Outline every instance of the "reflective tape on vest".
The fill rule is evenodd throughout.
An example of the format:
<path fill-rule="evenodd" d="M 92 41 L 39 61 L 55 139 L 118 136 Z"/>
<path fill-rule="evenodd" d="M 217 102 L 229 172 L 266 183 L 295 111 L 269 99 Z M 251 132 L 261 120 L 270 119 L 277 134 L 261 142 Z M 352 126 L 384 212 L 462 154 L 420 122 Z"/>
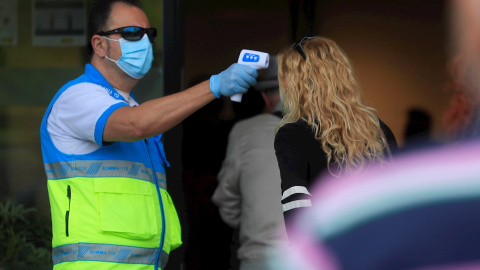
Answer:
<path fill-rule="evenodd" d="M 147 248 L 127 246 L 103 244 L 85 243 L 76 243 L 55 247 L 52 251 L 52 259 L 54 264 L 77 261 L 93 261 L 118 263 L 137 264 L 145 264 L 154 265 L 157 257 L 159 249 L 157 248 Z M 167 263 L 169 255 L 162 250 L 159 266 L 163 269 Z"/>
<path fill-rule="evenodd" d="M 83 160 L 78 160 L 71 162 L 63 162 L 49 163 L 45 164 L 45 170 L 48 180 L 54 180 L 77 177 L 120 177 L 133 178 L 148 181 L 154 184 L 154 178 L 152 174 L 152 169 L 145 167 L 145 164 L 119 160 Z M 166 189 L 166 176 L 164 173 L 156 172 L 156 177 L 159 187 Z"/>

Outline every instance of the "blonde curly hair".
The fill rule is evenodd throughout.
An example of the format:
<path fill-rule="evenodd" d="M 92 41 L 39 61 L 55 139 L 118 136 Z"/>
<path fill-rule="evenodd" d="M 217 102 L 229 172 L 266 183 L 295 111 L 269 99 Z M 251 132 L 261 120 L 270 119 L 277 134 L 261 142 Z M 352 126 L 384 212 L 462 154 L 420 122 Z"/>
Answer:
<path fill-rule="evenodd" d="M 301 44 L 306 57 L 306 60 L 295 47 L 286 48 L 278 56 L 278 76 L 281 94 L 283 98 L 284 116 L 277 130 L 289 123 L 294 123 L 301 119 L 307 122 L 312 128 L 315 135 L 315 139 L 319 141 L 328 158 L 328 168 L 331 174 L 330 166 L 334 161 L 342 173 L 346 172 L 351 174 L 359 172 L 368 164 L 375 161 L 382 161 L 384 157 L 384 149 L 387 143 L 382 132 L 376 110 L 362 103 L 362 91 L 349 59 L 334 41 L 321 37 L 314 37 Z"/>

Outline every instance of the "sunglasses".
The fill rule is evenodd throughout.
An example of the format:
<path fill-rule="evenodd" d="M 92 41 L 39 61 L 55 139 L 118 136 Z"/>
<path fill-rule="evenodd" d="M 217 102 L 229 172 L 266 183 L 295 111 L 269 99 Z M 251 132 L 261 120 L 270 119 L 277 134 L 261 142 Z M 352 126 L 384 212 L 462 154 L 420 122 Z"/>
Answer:
<path fill-rule="evenodd" d="M 294 44 L 292 48 L 296 49 L 304 59 L 305 61 L 306 59 L 306 55 L 302 46 L 303 43 L 307 42 L 307 41 L 316 38 L 314 37 L 303 37 L 301 40 Z"/>
<path fill-rule="evenodd" d="M 97 33 L 97 35 L 104 36 L 110 35 L 113 34 L 121 34 L 121 35 L 125 40 L 132 41 L 137 41 L 143 38 L 144 34 L 146 33 L 151 43 L 154 43 L 157 35 L 157 31 L 156 28 L 143 28 L 135 26 L 126 26 L 128 27 L 123 27 L 104 32 L 102 31 Z"/>

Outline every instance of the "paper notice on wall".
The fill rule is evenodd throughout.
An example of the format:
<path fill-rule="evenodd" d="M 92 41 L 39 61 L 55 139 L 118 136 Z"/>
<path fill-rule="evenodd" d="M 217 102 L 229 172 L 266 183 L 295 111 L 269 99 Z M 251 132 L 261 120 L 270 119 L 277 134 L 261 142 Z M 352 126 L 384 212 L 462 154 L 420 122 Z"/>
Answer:
<path fill-rule="evenodd" d="M 33 46 L 82 46 L 86 45 L 86 7 L 85 0 L 64 0 L 60 1 L 50 0 L 35 0 L 32 2 L 33 18 Z"/>
<path fill-rule="evenodd" d="M 18 10 L 17 0 L 1 0 L 0 3 L 0 46 L 17 45 L 18 20 Z"/>

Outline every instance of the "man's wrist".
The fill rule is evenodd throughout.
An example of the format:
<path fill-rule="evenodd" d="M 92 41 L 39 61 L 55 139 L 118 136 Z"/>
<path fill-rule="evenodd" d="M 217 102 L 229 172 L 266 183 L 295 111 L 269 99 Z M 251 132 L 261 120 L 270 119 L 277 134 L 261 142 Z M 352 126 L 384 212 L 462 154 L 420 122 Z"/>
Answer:
<path fill-rule="evenodd" d="M 210 89 L 215 96 L 216 98 L 220 98 L 220 94 L 218 88 L 218 75 L 212 75 L 210 78 Z"/>

